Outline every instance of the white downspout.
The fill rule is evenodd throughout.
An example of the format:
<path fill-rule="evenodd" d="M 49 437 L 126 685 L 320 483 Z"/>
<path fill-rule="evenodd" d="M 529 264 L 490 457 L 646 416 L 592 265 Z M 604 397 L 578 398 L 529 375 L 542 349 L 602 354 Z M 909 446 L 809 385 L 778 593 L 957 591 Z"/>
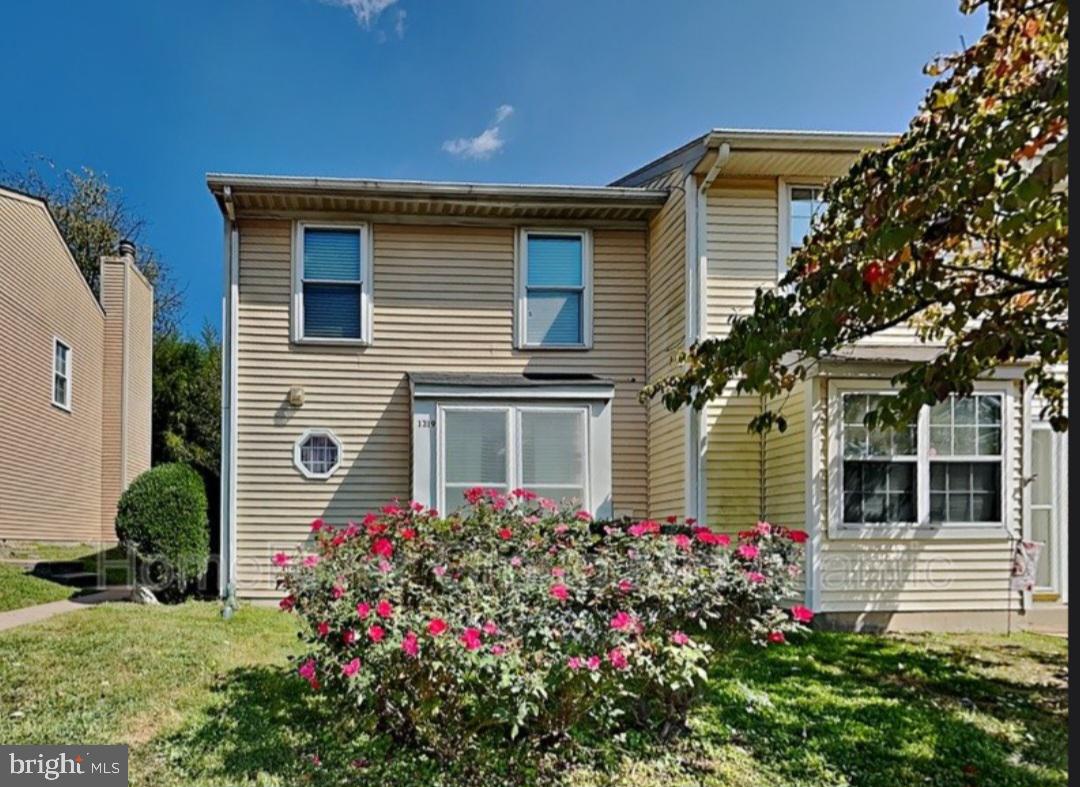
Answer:
<path fill-rule="evenodd" d="M 236 493 L 235 482 L 236 476 L 237 406 L 238 267 L 238 233 L 235 223 L 235 210 L 230 187 L 226 186 L 223 193 L 226 216 L 224 227 L 224 288 L 222 302 L 222 410 L 220 512 L 221 569 L 219 573 L 219 593 L 226 601 L 224 616 L 229 617 L 235 608 L 236 560 Z"/>
<path fill-rule="evenodd" d="M 687 310 L 686 345 L 705 339 L 708 335 L 707 314 L 707 286 L 708 264 L 707 235 L 707 192 L 729 160 L 731 146 L 726 141 L 718 146 L 716 159 L 699 186 L 692 173 L 684 180 L 684 192 L 686 196 L 687 278 Z M 704 524 L 708 513 L 707 462 L 708 440 L 707 420 L 708 416 L 707 408 L 697 411 L 687 407 L 687 513 Z"/>

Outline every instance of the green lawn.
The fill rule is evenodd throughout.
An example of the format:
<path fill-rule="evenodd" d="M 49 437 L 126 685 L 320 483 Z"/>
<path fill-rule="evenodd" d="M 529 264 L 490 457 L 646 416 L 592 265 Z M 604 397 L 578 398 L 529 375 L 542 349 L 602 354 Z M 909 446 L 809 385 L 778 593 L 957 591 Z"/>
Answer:
<path fill-rule="evenodd" d="M 692 735 L 664 745 L 633 738 L 602 741 L 583 762 L 545 769 L 570 785 L 680 786 L 685 785 L 1064 785 L 1067 781 L 1067 642 L 1049 637 L 963 635 L 891 638 L 819 633 L 798 647 L 740 650 L 715 666 L 707 704 L 692 716 Z M 358 738 L 344 749 L 329 734 L 337 721 L 291 672 L 285 658 L 298 647 L 293 620 L 275 610 L 244 607 L 232 621 L 221 621 L 216 604 L 191 602 L 177 607 L 102 606 L 0 634 L 0 742 L 128 742 L 133 785 L 456 784 L 525 784 L 504 775 L 506 764 L 495 752 L 449 774 L 432 761 L 405 750 L 386 750 Z M 361 768 L 348 765 L 355 758 L 366 760 Z"/>
<path fill-rule="evenodd" d="M 0 612 L 65 599 L 82 592 L 83 588 L 61 581 L 41 570 L 31 574 L 23 565 L 3 561 L 0 565 Z M 54 569 L 54 573 L 81 572 L 98 573 L 99 548 L 86 544 L 58 544 L 42 542 L 2 542 L 0 546 L 0 558 L 39 563 L 39 569 Z M 111 562 L 106 573 L 109 584 L 123 584 L 129 581 L 127 572 L 122 565 L 124 554 L 120 547 L 112 547 L 103 554 Z"/>
<path fill-rule="evenodd" d="M 0 563 L 0 612 L 66 599 L 78 591 L 78 588 L 64 585 L 29 574 L 20 566 Z"/>

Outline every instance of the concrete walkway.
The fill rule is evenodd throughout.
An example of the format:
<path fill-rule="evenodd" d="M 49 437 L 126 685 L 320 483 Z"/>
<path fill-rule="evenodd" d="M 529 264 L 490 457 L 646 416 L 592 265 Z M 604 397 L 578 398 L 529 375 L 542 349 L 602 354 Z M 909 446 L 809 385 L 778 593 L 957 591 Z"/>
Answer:
<path fill-rule="evenodd" d="M 69 599 L 2 612 L 0 612 L 0 631 L 47 619 L 57 615 L 74 611 L 105 602 L 126 600 L 130 597 L 131 589 L 126 587 L 115 587 Z"/>

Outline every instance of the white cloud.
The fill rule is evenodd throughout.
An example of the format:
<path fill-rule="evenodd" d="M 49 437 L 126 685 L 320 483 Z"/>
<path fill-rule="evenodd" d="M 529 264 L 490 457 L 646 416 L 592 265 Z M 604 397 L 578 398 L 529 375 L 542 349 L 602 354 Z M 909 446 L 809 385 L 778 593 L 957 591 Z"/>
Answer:
<path fill-rule="evenodd" d="M 463 137 L 444 141 L 441 147 L 444 151 L 460 158 L 483 160 L 487 159 L 504 147 L 505 141 L 501 134 L 501 125 L 514 113 L 514 108 L 508 104 L 503 104 L 496 109 L 494 121 L 492 125 L 474 137 Z"/>
<path fill-rule="evenodd" d="M 399 0 L 321 0 L 324 4 L 347 8 L 353 13 L 358 24 L 365 29 L 370 30 L 373 24 L 383 12 L 395 4 Z M 404 24 L 405 12 L 399 9 L 395 29 L 400 37 L 404 32 Z"/>

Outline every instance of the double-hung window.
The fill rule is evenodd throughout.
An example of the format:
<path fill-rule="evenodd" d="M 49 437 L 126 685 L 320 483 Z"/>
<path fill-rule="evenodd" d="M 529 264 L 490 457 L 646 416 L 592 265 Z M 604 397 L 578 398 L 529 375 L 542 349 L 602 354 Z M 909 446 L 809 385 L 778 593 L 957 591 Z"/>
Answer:
<path fill-rule="evenodd" d="M 372 270 L 366 225 L 311 224 L 302 222 L 297 224 L 295 244 L 293 311 L 294 339 L 298 341 L 336 343 L 369 343 L 371 334 Z"/>
<path fill-rule="evenodd" d="M 830 532 L 835 536 L 918 535 L 1005 532 L 1005 481 L 1008 477 L 1006 411 L 1010 393 L 1006 386 L 988 384 L 966 397 L 953 396 L 935 405 L 921 408 L 916 419 L 902 428 L 872 430 L 865 425 L 865 415 L 893 393 L 870 382 L 834 381 L 830 386 Z"/>
<path fill-rule="evenodd" d="M 54 404 L 66 410 L 71 410 L 71 348 L 58 338 L 54 338 L 53 374 L 53 396 L 52 400 Z"/>
<path fill-rule="evenodd" d="M 453 510 L 465 504 L 464 491 L 474 487 L 490 488 L 505 493 L 520 487 L 555 501 L 574 501 L 577 505 L 589 507 L 589 407 L 582 405 L 485 405 L 448 405 L 441 407 L 440 505 L 444 510 Z"/>
<path fill-rule="evenodd" d="M 517 336 L 518 346 L 528 348 L 555 348 L 582 349 L 591 346 L 592 336 L 591 232 L 573 231 L 522 230 L 518 244 L 518 317 Z"/>

